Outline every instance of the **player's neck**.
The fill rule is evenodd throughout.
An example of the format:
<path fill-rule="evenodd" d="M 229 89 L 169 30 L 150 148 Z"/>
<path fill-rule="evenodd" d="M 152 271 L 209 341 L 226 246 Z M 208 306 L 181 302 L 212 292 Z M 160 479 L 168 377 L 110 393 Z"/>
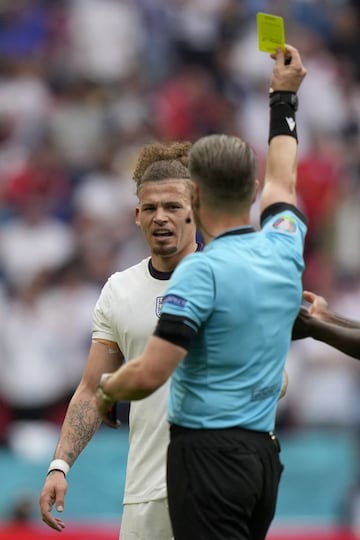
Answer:
<path fill-rule="evenodd" d="M 157 271 L 162 272 L 172 272 L 176 267 L 181 260 L 186 256 L 193 253 L 198 250 L 198 244 L 194 238 L 194 241 L 182 250 L 177 252 L 172 255 L 168 256 L 160 256 L 162 255 L 151 254 L 151 259 L 152 265 Z"/>

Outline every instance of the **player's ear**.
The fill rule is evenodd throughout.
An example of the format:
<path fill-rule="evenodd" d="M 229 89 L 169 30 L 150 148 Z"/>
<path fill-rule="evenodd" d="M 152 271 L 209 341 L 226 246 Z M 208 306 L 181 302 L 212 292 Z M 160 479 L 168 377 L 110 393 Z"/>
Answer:
<path fill-rule="evenodd" d="M 139 228 L 140 226 L 140 208 L 138 207 L 136 207 L 135 212 L 135 223 Z"/>
<path fill-rule="evenodd" d="M 254 189 L 252 199 L 252 205 L 255 202 L 260 191 L 260 183 L 258 179 L 256 179 L 254 185 Z"/>

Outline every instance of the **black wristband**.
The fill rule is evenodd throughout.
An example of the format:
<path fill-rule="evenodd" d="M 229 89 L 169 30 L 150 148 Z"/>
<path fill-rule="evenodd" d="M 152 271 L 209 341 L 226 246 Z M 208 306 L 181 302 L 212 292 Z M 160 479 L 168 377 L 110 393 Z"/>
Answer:
<path fill-rule="evenodd" d="M 298 98 L 296 93 L 291 91 L 284 91 L 280 90 L 274 91 L 270 88 L 269 95 L 269 103 L 270 107 L 283 103 L 285 103 L 291 106 L 296 113 L 298 106 Z"/>
<path fill-rule="evenodd" d="M 289 104 L 284 102 L 280 102 L 275 105 L 271 106 L 270 111 L 270 118 L 269 135 L 268 142 L 270 143 L 271 139 L 276 136 L 281 135 L 285 135 L 290 136 L 294 138 L 298 141 L 296 125 L 295 112 L 294 108 Z"/>

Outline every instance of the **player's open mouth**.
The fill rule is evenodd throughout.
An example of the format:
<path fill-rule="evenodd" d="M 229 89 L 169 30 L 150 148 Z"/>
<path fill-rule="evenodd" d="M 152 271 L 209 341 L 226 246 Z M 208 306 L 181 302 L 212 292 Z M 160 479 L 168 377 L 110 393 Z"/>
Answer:
<path fill-rule="evenodd" d="M 160 230 L 162 231 L 154 231 L 153 236 L 157 237 L 158 238 L 164 238 L 168 237 L 173 236 L 173 233 L 169 231 L 165 230 Z"/>

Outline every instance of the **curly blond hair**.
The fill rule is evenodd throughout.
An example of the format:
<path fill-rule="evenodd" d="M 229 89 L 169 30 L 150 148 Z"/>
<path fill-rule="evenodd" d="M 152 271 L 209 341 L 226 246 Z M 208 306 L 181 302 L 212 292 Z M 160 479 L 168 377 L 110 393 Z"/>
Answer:
<path fill-rule="evenodd" d="M 190 173 L 188 169 L 188 163 L 189 153 L 192 146 L 191 142 L 186 141 L 182 142 L 156 142 L 145 145 L 140 151 L 135 169 L 133 175 L 133 179 L 136 185 L 136 191 L 138 195 L 142 185 L 146 182 L 164 180 L 173 178 L 180 179 L 190 179 Z"/>

